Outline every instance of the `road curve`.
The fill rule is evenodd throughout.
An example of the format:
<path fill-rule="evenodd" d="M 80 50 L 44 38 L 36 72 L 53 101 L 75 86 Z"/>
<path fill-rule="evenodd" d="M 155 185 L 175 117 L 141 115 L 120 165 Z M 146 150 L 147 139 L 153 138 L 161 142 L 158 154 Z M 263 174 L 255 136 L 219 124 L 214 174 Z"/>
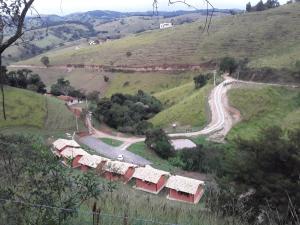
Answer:
<path fill-rule="evenodd" d="M 211 121 L 203 130 L 195 132 L 177 133 L 171 134 L 167 134 L 171 137 L 190 137 L 202 135 L 208 135 L 214 133 L 223 129 L 225 124 L 226 116 L 226 110 L 224 105 L 222 102 L 222 96 L 227 93 L 228 88 L 228 84 L 235 80 L 229 77 L 224 76 L 225 80 L 214 88 L 211 93 L 209 99 L 209 103 L 211 111 Z M 105 137 L 106 138 L 110 138 L 122 141 L 124 144 L 120 148 L 125 151 L 129 146 L 135 143 L 144 141 L 146 139 L 143 137 L 120 137 L 108 134 L 98 130 L 92 127 L 90 120 L 86 121 L 96 137 L 101 138 Z"/>

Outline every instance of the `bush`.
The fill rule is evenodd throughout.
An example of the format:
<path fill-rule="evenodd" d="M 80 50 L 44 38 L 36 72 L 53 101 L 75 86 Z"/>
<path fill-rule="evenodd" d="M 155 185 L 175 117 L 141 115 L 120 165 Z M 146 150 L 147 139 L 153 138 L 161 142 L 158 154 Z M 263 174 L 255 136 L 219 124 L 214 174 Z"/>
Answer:
<path fill-rule="evenodd" d="M 162 106 L 161 102 L 154 97 L 147 94 L 142 91 L 138 91 L 137 95 L 125 95 L 119 93 L 112 95 L 110 99 L 106 98 L 102 99 L 98 102 L 97 107 L 94 111 L 94 113 L 97 119 L 120 131 L 132 133 L 137 134 L 145 134 L 148 129 L 152 127 L 151 123 L 146 121 L 151 118 L 162 110 Z"/>
<path fill-rule="evenodd" d="M 195 88 L 198 89 L 206 85 L 206 84 L 209 79 L 210 74 L 201 74 L 195 77 L 194 78 Z"/>
<path fill-rule="evenodd" d="M 42 64 L 44 64 L 47 68 L 49 66 L 50 62 L 49 57 L 45 56 L 43 56 L 40 60 Z"/>
<path fill-rule="evenodd" d="M 221 60 L 220 64 L 220 68 L 218 69 L 222 72 L 229 72 L 227 73 L 232 74 L 237 69 L 238 65 L 235 59 L 231 57 L 225 57 Z"/>
<path fill-rule="evenodd" d="M 160 157 L 164 159 L 168 159 L 170 157 L 174 156 L 174 149 L 172 145 L 170 143 L 169 138 L 166 134 L 162 129 L 155 129 L 148 131 L 146 134 L 146 138 L 145 142 L 148 147 L 156 152 Z"/>

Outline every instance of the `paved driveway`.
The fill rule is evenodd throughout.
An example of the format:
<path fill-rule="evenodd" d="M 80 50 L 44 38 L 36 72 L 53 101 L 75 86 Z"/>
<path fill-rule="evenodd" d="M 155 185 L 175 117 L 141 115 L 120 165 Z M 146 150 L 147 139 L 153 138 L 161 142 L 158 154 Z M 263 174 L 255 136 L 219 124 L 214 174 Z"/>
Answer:
<path fill-rule="evenodd" d="M 79 142 L 85 145 L 94 150 L 98 153 L 103 156 L 111 159 L 116 159 L 121 153 L 124 157 L 124 161 L 130 163 L 131 163 L 142 166 L 151 164 L 151 162 L 137 155 L 126 150 L 122 150 L 122 148 L 120 147 L 116 147 L 116 148 L 106 144 L 94 137 L 90 136 L 86 136 L 79 139 Z"/>

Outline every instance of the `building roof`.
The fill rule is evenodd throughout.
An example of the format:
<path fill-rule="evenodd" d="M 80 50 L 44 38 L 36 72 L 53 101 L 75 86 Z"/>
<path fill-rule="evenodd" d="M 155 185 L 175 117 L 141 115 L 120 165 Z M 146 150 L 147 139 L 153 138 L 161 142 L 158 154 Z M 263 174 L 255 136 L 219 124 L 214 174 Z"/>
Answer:
<path fill-rule="evenodd" d="M 83 165 L 85 165 L 92 168 L 97 168 L 97 167 L 101 162 L 105 162 L 110 161 L 109 159 L 96 155 L 84 155 L 78 162 Z"/>
<path fill-rule="evenodd" d="M 171 176 L 168 180 L 166 184 L 166 187 L 174 190 L 183 192 L 191 194 L 196 194 L 197 191 L 200 185 L 204 185 L 204 182 L 202 181 L 189 178 L 176 175 L 177 176 Z"/>
<path fill-rule="evenodd" d="M 116 173 L 118 174 L 125 175 L 129 168 L 133 168 L 137 167 L 136 165 L 128 163 L 117 161 L 109 161 L 104 165 L 103 170 L 107 171 L 108 172 Z"/>
<path fill-rule="evenodd" d="M 168 172 L 156 169 L 148 165 L 144 166 L 146 167 L 140 167 L 136 169 L 134 175 L 133 173 L 133 177 L 141 180 L 146 181 L 157 184 L 158 182 L 161 177 L 161 176 L 168 175 L 169 177 L 170 173 Z"/>
<path fill-rule="evenodd" d="M 72 140 L 63 139 L 59 139 L 55 141 L 54 140 L 53 145 L 54 147 L 59 150 L 67 146 L 70 147 L 80 147 L 80 146 L 76 141 Z"/>
<path fill-rule="evenodd" d="M 171 140 L 171 144 L 177 152 L 177 150 L 180 150 L 185 149 L 189 149 L 197 147 L 197 145 L 195 143 L 188 139 L 173 139 L 175 140 Z"/>
<path fill-rule="evenodd" d="M 62 151 L 61 154 L 63 157 L 72 159 L 76 157 L 76 156 L 80 156 L 81 154 L 81 156 L 90 155 L 87 152 L 80 148 L 79 148 L 68 147 Z"/>
<path fill-rule="evenodd" d="M 69 96 L 68 96 L 61 95 L 56 97 L 59 99 L 67 102 L 75 100 L 76 98 Z"/>

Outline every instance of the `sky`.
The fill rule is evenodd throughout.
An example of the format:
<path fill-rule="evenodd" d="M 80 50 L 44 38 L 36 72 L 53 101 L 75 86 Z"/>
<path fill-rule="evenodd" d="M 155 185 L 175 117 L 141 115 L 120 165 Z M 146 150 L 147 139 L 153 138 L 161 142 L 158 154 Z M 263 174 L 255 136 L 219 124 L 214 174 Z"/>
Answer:
<path fill-rule="evenodd" d="M 142 11 L 152 11 L 152 4 L 153 0 L 35 0 L 34 6 L 40 14 L 53 14 L 64 15 L 76 12 L 83 12 L 93 10 L 109 10 L 125 12 Z M 210 0 L 214 7 L 222 9 L 223 8 L 232 8 L 245 9 L 245 5 L 250 1 L 248 0 Z M 167 11 L 182 10 L 189 10 L 189 8 L 182 4 L 178 3 L 175 5 L 168 6 L 168 0 L 158 0 L 159 4 L 159 10 Z M 185 1 L 201 9 L 205 8 L 204 0 L 187 0 Z M 250 0 L 251 4 L 254 5 L 259 1 L 257 0 Z M 279 0 L 280 4 L 284 4 L 287 0 Z"/>

